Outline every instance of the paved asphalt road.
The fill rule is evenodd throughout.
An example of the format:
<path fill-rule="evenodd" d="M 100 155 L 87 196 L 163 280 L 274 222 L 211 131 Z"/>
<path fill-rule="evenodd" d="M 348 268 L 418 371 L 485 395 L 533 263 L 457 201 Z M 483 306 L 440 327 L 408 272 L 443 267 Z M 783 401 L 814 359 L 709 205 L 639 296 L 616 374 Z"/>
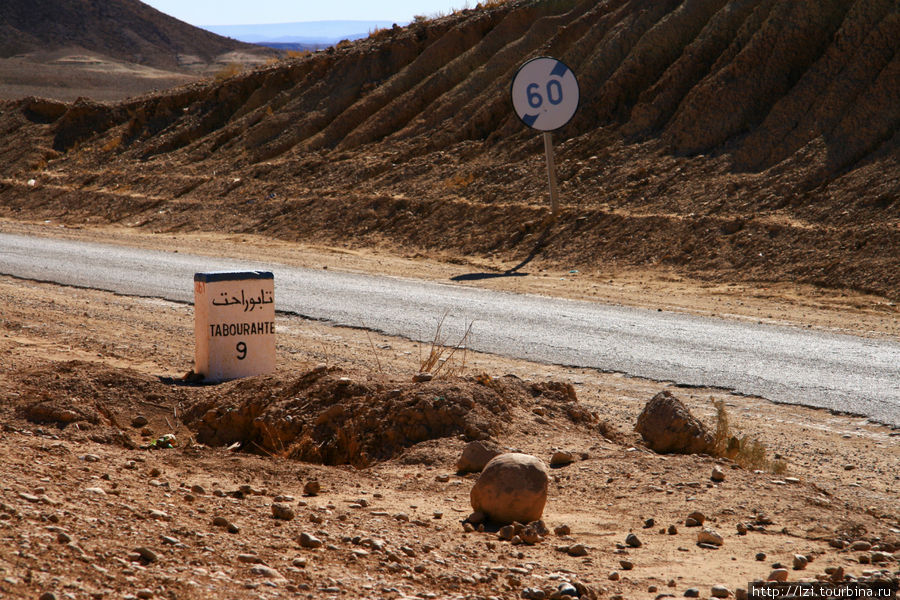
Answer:
<path fill-rule="evenodd" d="M 345 325 L 366 328 L 421 341 L 431 341 L 440 316 L 448 312 L 444 329 L 452 343 L 460 339 L 468 322 L 475 321 L 470 348 L 534 361 L 598 369 L 682 384 L 724 388 L 780 402 L 816 406 L 865 415 L 876 421 L 900 427 L 900 343 L 786 327 L 484 290 L 453 284 L 342 273 L 88 243 L 0 234 L 0 273 L 21 278 L 113 291 L 121 294 L 156 297 L 192 303 L 194 272 L 224 270 L 268 270 L 275 273 L 277 310 Z"/>

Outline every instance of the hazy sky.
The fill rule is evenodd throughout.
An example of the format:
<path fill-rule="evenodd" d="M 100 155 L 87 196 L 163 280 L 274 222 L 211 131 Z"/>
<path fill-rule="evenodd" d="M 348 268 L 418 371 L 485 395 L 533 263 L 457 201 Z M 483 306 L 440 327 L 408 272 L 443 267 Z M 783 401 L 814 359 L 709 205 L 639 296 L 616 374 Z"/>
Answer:
<path fill-rule="evenodd" d="M 467 6 L 466 0 L 394 0 L 383 3 L 366 0 L 143 0 L 147 4 L 165 13 L 196 26 L 212 25 L 261 24 L 309 21 L 336 20 L 373 20 L 388 21 L 404 24 L 412 20 L 414 15 L 432 16 L 439 12 L 448 13 L 454 8 L 462 8 Z M 468 6 L 474 7 L 479 0 L 469 0 Z"/>

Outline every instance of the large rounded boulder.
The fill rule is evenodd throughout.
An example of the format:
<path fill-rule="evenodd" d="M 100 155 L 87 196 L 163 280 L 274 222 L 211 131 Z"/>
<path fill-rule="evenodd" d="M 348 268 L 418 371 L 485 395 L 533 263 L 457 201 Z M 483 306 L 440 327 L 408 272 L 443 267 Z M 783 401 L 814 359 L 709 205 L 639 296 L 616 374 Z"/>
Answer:
<path fill-rule="evenodd" d="M 510 523 L 514 522 L 527 523 L 541 519 L 548 493 L 549 471 L 546 464 L 534 456 L 518 453 L 505 453 L 495 457 L 487 463 L 471 492 L 470 498 L 473 509 L 482 513 L 495 523 Z"/>

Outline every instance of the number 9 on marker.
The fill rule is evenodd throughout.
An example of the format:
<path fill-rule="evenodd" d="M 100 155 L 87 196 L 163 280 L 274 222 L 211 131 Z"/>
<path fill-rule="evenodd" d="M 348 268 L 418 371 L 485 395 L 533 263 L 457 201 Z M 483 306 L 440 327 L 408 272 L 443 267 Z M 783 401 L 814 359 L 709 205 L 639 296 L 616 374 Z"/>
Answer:
<path fill-rule="evenodd" d="M 530 127 L 542 131 L 552 131 L 567 124 L 577 110 L 579 103 L 579 88 L 577 80 L 572 70 L 559 60 L 549 57 L 538 57 L 523 64 L 516 73 L 511 86 L 511 98 L 516 113 L 523 122 Z"/>

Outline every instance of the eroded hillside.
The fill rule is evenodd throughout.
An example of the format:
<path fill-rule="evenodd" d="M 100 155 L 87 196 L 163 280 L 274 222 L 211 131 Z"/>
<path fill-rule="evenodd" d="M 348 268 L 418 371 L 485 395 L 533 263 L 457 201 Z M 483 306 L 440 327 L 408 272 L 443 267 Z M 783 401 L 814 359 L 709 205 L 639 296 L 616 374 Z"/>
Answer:
<path fill-rule="evenodd" d="M 112 106 L 82 102 L 72 105 L 29 99 L 2 107 L 0 215 L 25 219 L 57 219 L 69 223 L 117 223 L 159 231 L 204 229 L 260 233 L 286 239 L 386 246 L 404 251 L 500 257 L 513 265 L 537 250 L 537 260 L 584 270 L 652 265 L 719 280 L 791 280 L 900 296 L 900 57 L 900 8 L 892 0 L 822 1 L 758 0 L 617 1 L 525 0 L 461 12 L 432 21 L 377 32 L 365 40 L 213 83 L 194 85 Z M 511 77 L 526 58 L 548 54 L 564 60 L 578 76 L 583 103 L 573 121 L 555 134 L 564 211 L 549 230 L 541 141 L 514 116 L 508 96 Z"/>

